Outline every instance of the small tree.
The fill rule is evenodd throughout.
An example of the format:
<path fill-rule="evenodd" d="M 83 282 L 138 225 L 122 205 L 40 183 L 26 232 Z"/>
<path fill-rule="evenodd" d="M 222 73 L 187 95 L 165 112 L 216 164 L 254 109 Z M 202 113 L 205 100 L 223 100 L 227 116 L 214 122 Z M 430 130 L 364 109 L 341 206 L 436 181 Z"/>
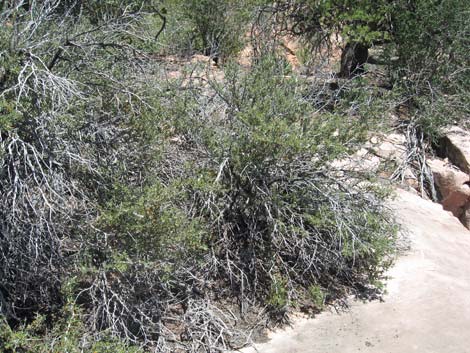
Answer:
<path fill-rule="evenodd" d="M 383 42 L 390 38 L 391 26 L 390 16 L 391 4 L 388 0 L 375 1 L 371 0 L 362 0 L 358 1 L 348 0 L 287 0 L 274 3 L 266 7 L 265 11 L 276 13 L 276 20 L 290 33 L 305 38 L 309 44 L 318 50 L 329 48 L 334 37 L 340 35 L 346 44 L 342 49 L 340 76 L 349 77 L 362 73 L 369 56 L 368 50 L 374 43 Z"/>
<path fill-rule="evenodd" d="M 232 56 L 242 49 L 243 39 L 250 16 L 250 11 L 254 2 L 253 0 L 245 0 L 241 1 L 231 0 L 183 0 L 180 5 L 184 17 L 190 22 L 193 27 L 193 41 L 196 49 L 202 52 L 204 55 L 211 56 L 216 63 L 221 58 Z"/>

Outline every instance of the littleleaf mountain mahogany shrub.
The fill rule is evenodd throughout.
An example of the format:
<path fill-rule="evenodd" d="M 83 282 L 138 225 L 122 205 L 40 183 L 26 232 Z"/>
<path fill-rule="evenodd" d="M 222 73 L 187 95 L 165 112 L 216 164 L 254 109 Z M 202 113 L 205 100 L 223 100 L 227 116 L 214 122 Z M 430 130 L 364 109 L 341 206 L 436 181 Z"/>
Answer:
<path fill-rule="evenodd" d="M 330 298 L 349 289 L 358 290 L 380 277 L 393 252 L 394 230 L 383 204 L 384 193 L 370 183 L 363 183 L 353 175 L 339 176 L 330 163 L 352 150 L 363 137 L 365 126 L 363 121 L 344 118 L 330 113 L 315 114 L 315 97 L 309 96 L 309 87 L 289 71 L 281 60 L 271 57 L 261 59 L 247 74 L 235 65 L 227 68 L 225 84 L 213 84 L 215 96 L 209 101 L 224 111 L 225 115 L 208 115 L 201 125 L 201 115 L 188 117 L 195 122 L 187 126 L 197 126 L 200 141 L 214 165 L 211 172 L 216 175 L 214 182 L 218 187 L 205 195 L 203 213 L 211 227 L 211 247 L 217 258 L 218 273 L 243 300 L 267 303 L 275 314 L 312 297 L 312 287 L 317 304 L 324 295 Z M 207 106 L 202 110 L 212 110 Z"/>
<path fill-rule="evenodd" d="M 285 62 L 273 56 L 260 57 L 248 71 L 228 62 L 224 80 L 192 80 L 189 72 L 187 84 L 163 81 L 143 48 L 152 48 L 148 41 L 156 40 L 140 27 L 151 11 L 144 2 L 128 1 L 89 2 L 52 0 L 36 1 L 3 2 L 0 8 L 0 219 L 0 349 L 7 352 L 107 352 L 176 351 L 205 352 L 233 349 L 236 342 L 245 342 L 247 331 L 238 326 L 240 316 L 249 321 L 249 312 L 265 310 L 275 318 L 283 318 L 291 308 L 309 307 L 315 310 L 347 293 L 363 291 L 379 281 L 393 256 L 395 228 L 383 201 L 388 193 L 367 176 L 336 170 L 332 162 L 355 150 L 364 137 L 368 121 L 325 110 L 318 105 L 318 89 L 289 70 Z"/>

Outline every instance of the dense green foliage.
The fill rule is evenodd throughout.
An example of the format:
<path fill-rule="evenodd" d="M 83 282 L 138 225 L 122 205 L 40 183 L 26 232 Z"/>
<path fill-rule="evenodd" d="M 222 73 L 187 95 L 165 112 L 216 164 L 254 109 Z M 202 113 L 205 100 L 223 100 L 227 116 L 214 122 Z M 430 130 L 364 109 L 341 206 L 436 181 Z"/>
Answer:
<path fill-rule="evenodd" d="M 299 77 L 289 78 L 290 73 L 281 61 L 268 57 L 260 60 L 246 76 L 235 67 L 227 69 L 225 86 L 216 88 L 218 96 L 227 104 L 227 115 L 210 122 L 206 138 L 209 153 L 220 166 L 217 179 L 223 192 L 213 192 L 211 212 L 218 222 L 217 230 L 223 258 L 230 258 L 247 276 L 240 278 L 228 268 L 223 269 L 232 284 L 237 283 L 249 294 L 250 289 L 258 296 L 267 296 L 268 302 L 285 303 L 302 301 L 310 288 L 327 288 L 332 296 L 345 285 L 352 286 L 363 281 L 362 275 L 372 281 L 380 279 L 380 263 L 386 259 L 392 246 L 391 228 L 383 217 L 385 211 L 380 208 L 380 196 L 369 186 L 357 186 L 351 175 L 349 181 L 335 174 L 329 163 L 352 150 L 362 138 L 365 127 L 361 121 L 348 121 L 337 115 L 325 113 L 314 117 L 316 94 L 309 93 L 309 87 Z M 348 228 L 343 228 L 341 222 L 347 222 Z M 272 299 L 274 287 L 277 299 Z M 337 280 L 331 282 L 332 273 Z M 373 262 L 379 267 L 369 267 Z M 349 183 L 349 190 L 343 184 Z"/>
<path fill-rule="evenodd" d="M 281 2 L 276 6 L 280 6 L 282 10 L 286 12 L 292 22 L 292 33 L 300 35 L 304 35 L 319 45 L 330 40 L 333 35 L 340 34 L 345 41 L 370 45 L 377 41 L 382 41 L 390 38 L 391 26 L 391 20 L 390 15 L 394 5 L 390 1 L 382 0 L 377 1 L 367 0 L 354 1 L 350 0 L 310 0 L 306 1 L 289 1 Z"/>
<path fill-rule="evenodd" d="M 259 0 L 244 0 L 240 1 L 230 0 L 215 1 L 211 0 L 164 0 L 161 5 L 166 17 L 168 24 L 160 40 L 161 52 L 167 52 L 188 55 L 199 53 L 212 57 L 214 61 L 223 60 L 234 56 L 243 48 L 247 40 L 246 34 L 249 29 L 249 23 L 255 13 Z"/>
<path fill-rule="evenodd" d="M 370 60 L 369 48 L 378 48 L 381 52 L 380 62 L 387 65 L 391 83 L 400 97 L 398 101 L 404 102 L 411 115 L 418 115 L 415 123 L 429 135 L 437 135 L 440 128 L 451 122 L 458 122 L 469 115 L 468 90 L 470 86 L 468 68 L 468 36 L 470 29 L 469 13 L 470 9 L 468 2 L 463 0 L 439 1 L 430 0 L 406 1 L 383 1 L 317 0 L 307 1 L 285 0 L 271 6 L 267 11 L 281 14 L 280 21 L 291 33 L 301 36 L 316 50 L 331 48 L 338 34 L 343 42 L 341 64 L 339 76 L 350 77 L 363 73 L 367 62 L 374 62 L 378 60 Z"/>
<path fill-rule="evenodd" d="M 390 73 L 396 82 L 397 88 L 402 89 L 407 100 L 408 106 L 416 117 L 416 123 L 423 128 L 428 135 L 437 136 L 440 128 L 450 123 L 464 123 L 470 112 L 470 103 L 468 93 L 470 82 L 468 51 L 468 37 L 470 33 L 470 7 L 467 1 L 452 0 L 443 2 L 437 1 L 417 1 L 412 5 L 397 10 L 395 17 L 396 29 L 390 51 L 390 55 L 397 55 L 398 60 L 391 65 Z"/>

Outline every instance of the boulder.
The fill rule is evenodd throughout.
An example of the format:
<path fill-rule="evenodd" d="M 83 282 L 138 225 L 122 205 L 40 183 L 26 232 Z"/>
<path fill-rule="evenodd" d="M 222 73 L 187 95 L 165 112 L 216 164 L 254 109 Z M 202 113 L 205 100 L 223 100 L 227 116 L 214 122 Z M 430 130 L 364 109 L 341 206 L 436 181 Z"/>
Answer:
<path fill-rule="evenodd" d="M 470 188 L 468 185 L 464 185 L 459 188 L 451 192 L 447 197 L 442 200 L 442 205 L 445 210 L 450 212 L 456 217 L 460 219 L 464 217 L 464 213 L 466 213 L 470 206 Z"/>
<path fill-rule="evenodd" d="M 451 165 L 445 161 L 437 159 L 431 159 L 426 162 L 430 168 L 432 172 L 436 188 L 440 195 L 441 200 L 447 197 L 453 192 L 458 189 L 470 180 L 469 175 L 455 168 Z"/>
<path fill-rule="evenodd" d="M 447 157 L 451 161 L 463 171 L 470 174 L 470 132 L 467 131 L 459 127 L 454 126 L 446 131 L 444 137 L 440 140 L 440 144 L 439 151 L 442 156 Z"/>
<path fill-rule="evenodd" d="M 427 162 L 432 172 L 436 188 L 439 194 L 444 210 L 451 212 L 456 217 L 470 230 L 470 179 L 469 175 L 461 171 L 450 164 L 448 162 L 436 159 L 432 159 Z"/>

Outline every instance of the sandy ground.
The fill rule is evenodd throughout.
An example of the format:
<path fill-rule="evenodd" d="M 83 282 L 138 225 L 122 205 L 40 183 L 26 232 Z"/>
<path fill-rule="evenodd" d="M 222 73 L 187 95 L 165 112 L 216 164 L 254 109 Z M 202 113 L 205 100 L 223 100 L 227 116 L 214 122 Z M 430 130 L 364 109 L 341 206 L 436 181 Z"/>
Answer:
<path fill-rule="evenodd" d="M 441 206 L 399 189 L 397 198 L 393 203 L 401 222 L 407 228 L 411 248 L 405 255 L 400 257 L 389 273 L 390 279 L 387 283 L 387 293 L 383 302 L 375 301 L 365 303 L 355 302 L 348 311 L 340 314 L 333 312 L 325 312 L 313 319 L 299 318 L 295 320 L 293 326 L 281 331 L 271 333 L 269 342 L 244 350 L 244 352 L 277 353 L 347 353 L 354 352 L 399 353 L 417 352 L 424 353 L 470 353 L 470 232 L 462 226 L 458 220 L 443 210 Z"/>

